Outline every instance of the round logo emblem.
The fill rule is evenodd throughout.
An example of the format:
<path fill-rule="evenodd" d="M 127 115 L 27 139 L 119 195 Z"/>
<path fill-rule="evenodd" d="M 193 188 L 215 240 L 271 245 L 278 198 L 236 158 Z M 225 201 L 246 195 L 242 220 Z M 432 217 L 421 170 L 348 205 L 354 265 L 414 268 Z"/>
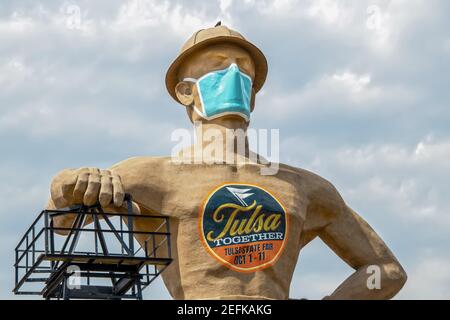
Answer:
<path fill-rule="evenodd" d="M 226 184 L 218 187 L 209 194 L 200 209 L 199 218 L 199 230 L 202 241 L 207 251 L 215 258 L 230 269 L 240 272 L 252 272 L 272 266 L 281 255 L 288 235 L 288 217 L 284 206 L 268 191 L 255 185 L 245 184 Z"/>

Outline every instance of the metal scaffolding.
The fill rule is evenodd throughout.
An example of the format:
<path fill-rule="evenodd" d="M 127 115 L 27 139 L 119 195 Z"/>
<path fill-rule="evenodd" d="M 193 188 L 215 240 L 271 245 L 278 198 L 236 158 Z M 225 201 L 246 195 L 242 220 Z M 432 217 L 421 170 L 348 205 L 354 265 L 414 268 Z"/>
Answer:
<path fill-rule="evenodd" d="M 14 293 L 24 295 L 40 295 L 47 299 L 142 299 L 142 291 L 172 262 L 171 251 L 169 218 L 165 216 L 147 215 L 137 215 L 132 212 L 132 197 L 127 194 L 125 198 L 127 202 L 127 213 L 104 212 L 100 205 L 88 206 L 81 205 L 63 210 L 43 210 L 28 229 L 15 249 L 15 284 Z M 54 219 L 62 219 L 72 222 L 71 227 L 54 226 Z"/>

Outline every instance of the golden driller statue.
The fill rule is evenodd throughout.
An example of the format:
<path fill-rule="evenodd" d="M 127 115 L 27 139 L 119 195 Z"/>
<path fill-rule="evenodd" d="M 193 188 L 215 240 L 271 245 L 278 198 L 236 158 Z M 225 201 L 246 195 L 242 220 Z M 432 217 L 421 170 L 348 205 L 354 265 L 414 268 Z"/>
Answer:
<path fill-rule="evenodd" d="M 407 278 L 403 268 L 383 241 L 365 221 L 347 205 L 331 183 L 311 172 L 283 164 L 277 164 L 278 170 L 272 174 L 261 174 L 271 163 L 249 151 L 246 133 L 255 103 L 255 96 L 264 84 L 267 73 L 267 61 L 261 51 L 237 32 L 219 24 L 215 27 L 198 31 L 186 42 L 178 56 L 167 71 L 166 84 L 169 94 L 185 107 L 191 122 L 195 123 L 197 141 L 193 146 L 183 149 L 174 157 L 134 157 L 118 163 L 107 169 L 90 168 L 64 169 L 53 178 L 48 209 L 61 208 L 77 204 L 92 205 L 98 201 L 108 212 L 124 212 L 123 200 L 125 192 L 131 194 L 134 201 L 134 212 L 141 215 L 152 214 L 169 216 L 172 230 L 171 240 L 175 259 L 162 275 L 165 284 L 174 299 L 288 299 L 292 277 L 300 250 L 318 236 L 341 258 L 356 271 L 325 299 L 387 299 L 393 297 L 404 285 Z M 243 132 L 244 141 L 240 148 L 231 147 L 216 137 L 225 136 L 231 132 Z M 373 288 L 367 284 L 373 268 L 379 271 L 379 287 Z M 72 220 L 59 217 L 54 222 L 57 227 L 70 227 Z M 134 228 L 150 230 L 153 226 L 139 224 Z M 200 139 L 205 135 L 213 136 L 218 139 Z M 233 142 L 239 140 L 239 135 L 232 135 Z M 213 148 L 215 152 L 204 152 Z M 136 239 L 142 244 L 143 239 Z"/>

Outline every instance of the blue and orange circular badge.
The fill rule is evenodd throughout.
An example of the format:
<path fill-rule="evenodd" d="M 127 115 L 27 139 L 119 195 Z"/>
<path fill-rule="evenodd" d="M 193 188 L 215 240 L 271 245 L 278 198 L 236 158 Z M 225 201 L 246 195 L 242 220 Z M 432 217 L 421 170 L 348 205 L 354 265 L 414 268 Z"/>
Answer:
<path fill-rule="evenodd" d="M 200 237 L 206 249 L 213 257 L 232 270 L 240 272 L 254 272 L 271 266 L 278 260 L 284 249 L 288 234 L 288 216 L 284 207 L 274 195 L 261 187 L 251 184 L 229 183 L 215 188 L 207 197 L 200 209 L 199 216 L 199 227 Z"/>

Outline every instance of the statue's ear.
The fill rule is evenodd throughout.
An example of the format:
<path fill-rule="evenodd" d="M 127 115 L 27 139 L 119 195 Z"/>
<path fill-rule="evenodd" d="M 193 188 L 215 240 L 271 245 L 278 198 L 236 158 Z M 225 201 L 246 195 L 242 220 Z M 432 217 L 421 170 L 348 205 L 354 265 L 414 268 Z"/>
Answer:
<path fill-rule="evenodd" d="M 192 105 L 194 101 L 193 88 L 193 83 L 185 81 L 181 81 L 176 85 L 175 90 L 176 95 L 180 102 L 186 107 Z"/>
<path fill-rule="evenodd" d="M 253 112 L 255 105 L 256 92 L 255 92 L 254 88 L 252 88 L 251 95 L 250 107 L 250 111 Z"/>

